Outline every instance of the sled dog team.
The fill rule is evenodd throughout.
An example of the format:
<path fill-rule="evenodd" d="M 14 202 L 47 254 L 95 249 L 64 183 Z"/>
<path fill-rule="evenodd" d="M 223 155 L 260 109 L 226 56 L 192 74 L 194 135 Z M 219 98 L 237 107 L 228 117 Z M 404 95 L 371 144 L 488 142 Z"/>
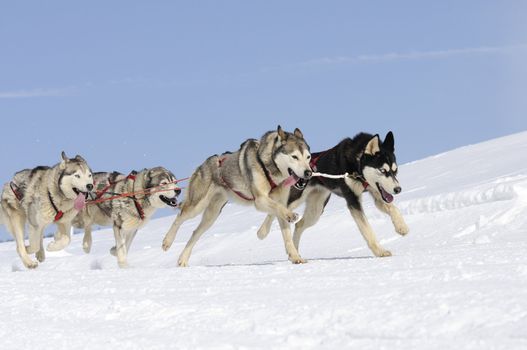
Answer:
<path fill-rule="evenodd" d="M 378 135 L 361 133 L 352 138 L 346 138 L 329 150 L 312 153 L 301 131 L 297 128 L 291 134 L 279 127 L 266 133 L 258 140 L 249 138 L 235 151 L 209 157 L 191 174 L 184 202 L 179 205 L 177 199 L 181 192 L 175 176 L 168 169 L 157 167 L 126 174 L 101 172 L 93 173 L 86 161 L 80 155 L 69 159 L 63 151 L 61 162 L 52 167 L 41 166 L 17 172 L 11 181 L 5 184 L 1 195 L 0 220 L 15 238 L 17 252 L 26 268 L 34 268 L 46 259 L 43 241 L 45 227 L 54 223 L 58 227 L 54 239 L 47 247 L 48 251 L 62 250 L 70 243 L 71 226 L 84 230 L 83 249 L 88 254 L 92 246 L 91 225 L 113 226 L 115 245 L 109 252 L 116 256 L 119 267 L 127 267 L 127 253 L 138 230 L 146 224 L 159 207 L 179 207 L 180 211 L 163 240 L 162 247 L 165 252 L 170 248 L 182 223 L 202 213 L 202 218 L 179 257 L 178 266 L 187 266 L 193 248 L 203 233 L 212 226 L 229 200 L 254 207 L 268 214 L 257 233 L 259 239 L 263 239 L 268 235 L 273 219 L 278 220 L 288 258 L 294 264 L 306 262 L 299 253 L 299 244 L 303 232 L 318 221 L 332 193 L 344 198 L 349 210 L 368 246 L 376 257 L 384 257 L 392 254 L 379 244 L 362 208 L 361 197 L 365 191 L 370 194 L 379 210 L 389 215 L 397 233 L 405 235 L 409 230 L 397 207 L 393 203 L 394 195 L 402 191 L 396 176 L 398 169 L 394 149 L 394 137 L 390 131 L 382 141 Z M 305 202 L 305 210 L 302 218 L 293 210 Z M 29 245 L 25 245 L 25 227 L 27 227 Z M 294 222 L 295 226 L 293 234 L 290 227 Z M 37 261 L 32 260 L 31 254 L 35 254 Z"/>

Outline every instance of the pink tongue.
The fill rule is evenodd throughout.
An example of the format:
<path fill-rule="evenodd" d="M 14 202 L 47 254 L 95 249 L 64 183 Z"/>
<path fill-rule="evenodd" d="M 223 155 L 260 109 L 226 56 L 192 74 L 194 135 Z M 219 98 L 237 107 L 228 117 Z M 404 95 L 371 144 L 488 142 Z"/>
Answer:
<path fill-rule="evenodd" d="M 297 179 L 293 174 L 286 179 L 284 180 L 283 185 L 286 187 L 290 187 L 297 183 Z"/>
<path fill-rule="evenodd" d="M 384 190 L 384 189 L 381 188 L 381 191 L 382 189 L 384 199 L 388 202 L 386 203 L 390 203 L 392 202 L 394 198 L 393 195 L 392 195 Z"/>
<path fill-rule="evenodd" d="M 77 197 L 75 198 L 74 203 L 74 207 L 77 211 L 81 211 L 85 206 L 85 196 L 83 193 L 79 193 Z"/>

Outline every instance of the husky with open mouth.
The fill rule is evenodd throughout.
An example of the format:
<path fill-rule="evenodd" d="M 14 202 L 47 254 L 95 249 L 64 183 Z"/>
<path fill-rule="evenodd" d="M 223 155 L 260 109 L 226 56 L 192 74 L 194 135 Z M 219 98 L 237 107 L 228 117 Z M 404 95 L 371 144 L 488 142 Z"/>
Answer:
<path fill-rule="evenodd" d="M 29 255 L 35 253 L 38 261 L 42 263 L 45 259 L 45 251 L 43 245 L 43 238 L 44 230 L 49 224 L 56 223 L 59 232 L 69 238 L 71 222 L 75 217 L 85 206 L 85 202 L 89 192 L 93 190 L 93 180 L 92 171 L 84 159 L 80 156 L 70 159 L 62 151 L 62 161 L 53 167 L 41 166 L 31 169 L 19 171 L 12 180 L 4 185 L 1 197 L 1 204 L 3 220 L 9 232 L 14 236 L 18 253 L 24 265 L 28 268 L 34 268 L 38 267 L 38 262 L 31 259 Z M 25 246 L 24 235 L 24 230 L 27 223 L 29 230 L 29 245 Z"/>
<path fill-rule="evenodd" d="M 90 204 L 73 219 L 72 225 L 77 228 L 84 229 L 83 248 L 85 252 L 89 254 L 92 244 L 92 225 L 109 226 L 113 227 L 116 245 L 110 249 L 111 254 L 117 256 L 119 267 L 126 267 L 128 250 L 138 230 L 146 224 L 158 208 L 171 207 L 175 208 L 179 205 L 177 199 L 181 192 L 177 185 L 175 176 L 168 170 L 162 167 L 155 167 L 126 175 L 116 172 L 99 172 L 94 174 L 94 179 L 96 186 L 93 197 L 94 203 Z M 69 244 L 69 236 L 65 236 L 58 232 L 55 236 L 55 240 L 48 245 L 48 250 L 53 251 L 62 249 Z M 137 194 L 123 197 L 118 196 L 125 193 Z"/>
<path fill-rule="evenodd" d="M 193 248 L 200 237 L 216 220 L 225 204 L 231 199 L 244 205 L 254 205 L 256 209 L 278 217 L 282 231 L 286 252 L 293 263 L 304 263 L 293 243 L 289 226 L 298 220 L 299 216 L 287 208 L 287 201 L 291 187 L 303 188 L 312 174 L 310 163 L 311 156 L 308 145 L 305 141 L 302 132 L 297 128 L 293 133 L 285 132 L 279 125 L 277 130 L 267 132 L 260 140 L 250 139 L 244 142 L 237 152 L 211 156 L 200 166 L 195 171 L 191 177 L 185 199 L 181 206 L 181 210 L 165 237 L 162 246 L 165 251 L 170 248 L 182 223 L 203 212 L 203 217 L 180 256 L 178 262 L 180 266 L 187 266 Z"/>
<path fill-rule="evenodd" d="M 366 242 L 373 253 L 379 257 L 391 256 L 391 252 L 385 249 L 379 244 L 362 208 L 361 199 L 362 193 L 367 192 L 373 197 L 376 207 L 381 211 L 389 215 L 397 233 L 405 235 L 410 231 L 398 209 L 393 203 L 395 194 L 401 193 L 401 187 L 397 179 L 398 169 L 394 148 L 394 137 L 392 132 L 388 132 L 382 143 L 379 136 L 365 133 L 361 133 L 353 138 L 346 138 L 330 150 L 312 154 L 312 164 L 313 170 L 322 173 L 337 175 L 348 173 L 350 177 L 343 179 L 333 179 L 321 177 L 312 177 L 305 189 L 292 189 L 289 196 L 288 207 L 294 209 L 305 202 L 305 209 L 303 218 L 296 224 L 293 240 L 297 250 L 303 232 L 318 221 L 332 193 L 345 199 L 349 210 Z M 263 240 L 269 233 L 273 219 L 273 215 L 268 215 L 258 231 L 258 237 Z"/>

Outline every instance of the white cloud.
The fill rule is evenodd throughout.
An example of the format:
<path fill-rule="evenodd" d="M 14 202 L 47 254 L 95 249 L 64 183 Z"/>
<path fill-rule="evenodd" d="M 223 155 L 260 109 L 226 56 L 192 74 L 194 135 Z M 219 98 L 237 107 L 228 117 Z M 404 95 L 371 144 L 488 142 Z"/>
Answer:
<path fill-rule="evenodd" d="M 455 56 L 482 54 L 488 54 L 507 53 L 522 49 L 527 49 L 527 44 L 520 45 L 498 46 L 487 46 L 453 49 L 422 51 L 394 52 L 378 54 L 364 54 L 353 56 L 347 56 L 325 57 L 311 60 L 299 63 L 299 65 L 308 66 L 345 64 L 354 63 L 377 63 L 397 61 L 411 60 L 437 59 Z"/>
<path fill-rule="evenodd" d="M 50 97 L 65 96 L 71 94 L 73 88 L 69 87 L 67 88 L 46 88 L 28 89 L 20 90 L 4 91 L 0 91 L 0 99 L 30 98 L 39 97 Z"/>

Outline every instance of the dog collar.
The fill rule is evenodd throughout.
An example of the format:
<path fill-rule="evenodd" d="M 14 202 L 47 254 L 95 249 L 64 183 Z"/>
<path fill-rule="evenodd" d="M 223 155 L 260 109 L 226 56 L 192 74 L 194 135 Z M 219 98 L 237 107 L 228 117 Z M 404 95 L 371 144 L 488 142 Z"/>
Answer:
<path fill-rule="evenodd" d="M 268 170 L 265 166 L 262 160 L 259 155 L 258 153 L 257 155 L 257 159 L 264 172 L 269 183 L 271 187 L 271 191 L 277 187 L 279 186 L 273 181 L 273 180 Z"/>

